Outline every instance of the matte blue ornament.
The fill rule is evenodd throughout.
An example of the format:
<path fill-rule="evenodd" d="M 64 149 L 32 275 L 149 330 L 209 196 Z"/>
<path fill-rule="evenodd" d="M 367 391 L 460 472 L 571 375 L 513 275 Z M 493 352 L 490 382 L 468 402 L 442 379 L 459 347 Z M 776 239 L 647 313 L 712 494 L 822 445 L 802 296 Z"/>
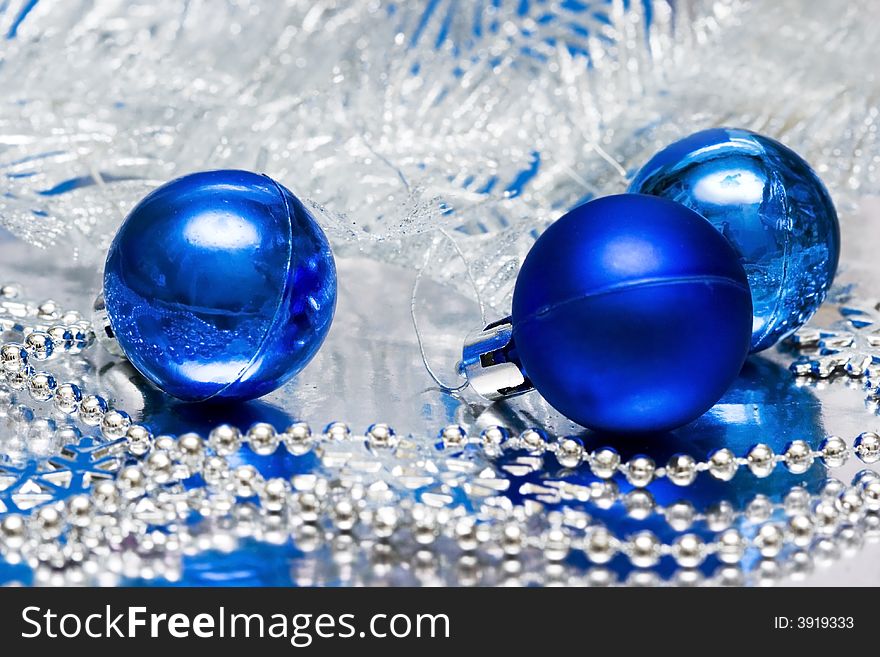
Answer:
<path fill-rule="evenodd" d="M 754 312 L 752 351 L 756 352 L 767 348 L 794 331 L 810 318 L 824 299 L 837 269 L 840 245 L 838 218 L 829 194 L 817 175 L 801 157 L 779 142 L 746 130 L 720 128 L 699 132 L 673 144 L 658 153 L 639 171 L 630 188 L 631 192 L 657 195 L 682 203 L 711 221 L 730 241 L 739 254 L 751 287 Z"/>
<path fill-rule="evenodd" d="M 684 425 L 709 409 L 736 378 L 748 353 L 751 331 L 751 300 L 746 276 L 732 247 L 703 217 L 679 204 L 652 196 L 628 194 L 600 198 L 576 208 L 551 225 L 538 239 L 526 257 L 516 282 L 510 319 L 491 325 L 465 344 L 462 366 L 475 390 L 493 399 L 536 389 L 550 405 L 575 422 L 589 428 L 616 433 L 658 432 Z"/>
<path fill-rule="evenodd" d="M 306 208 L 291 192 L 268 177 L 244 171 L 224 170 L 192 174 L 165 184 L 144 198 L 125 219 L 109 250 L 104 273 L 104 300 L 110 326 L 119 346 L 137 370 L 166 393 L 186 401 L 253 399 L 276 389 L 300 371 L 315 354 L 328 332 L 336 306 L 336 268 L 326 237 Z"/>

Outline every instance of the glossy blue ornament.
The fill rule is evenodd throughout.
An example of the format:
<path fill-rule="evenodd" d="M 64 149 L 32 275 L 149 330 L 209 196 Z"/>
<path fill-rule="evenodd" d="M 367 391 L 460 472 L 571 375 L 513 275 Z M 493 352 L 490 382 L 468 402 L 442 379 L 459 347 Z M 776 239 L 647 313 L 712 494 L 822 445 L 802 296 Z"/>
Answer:
<path fill-rule="evenodd" d="M 576 208 L 551 225 L 532 246 L 518 276 L 513 297 L 512 324 L 515 355 L 529 381 L 553 407 L 575 422 L 592 429 L 618 433 L 663 431 L 686 424 L 710 408 L 736 378 L 748 353 L 751 330 L 751 302 L 746 276 L 732 247 L 705 219 L 682 205 L 656 197 L 626 194 L 601 198 Z"/>
<path fill-rule="evenodd" d="M 276 389 L 300 371 L 315 354 L 329 330 L 336 303 L 336 273 L 333 257 L 325 236 L 306 208 L 291 192 L 268 177 L 244 171 L 224 170 L 192 174 L 165 184 L 144 198 L 125 219 L 110 248 L 104 274 L 104 297 L 109 323 L 122 350 L 137 370 L 166 393 L 186 401 L 253 399 Z"/>
<path fill-rule="evenodd" d="M 752 352 L 767 348 L 794 331 L 809 319 L 824 299 L 835 275 L 839 257 L 840 241 L 838 218 L 829 194 L 817 175 L 801 157 L 779 142 L 746 130 L 721 128 L 699 132 L 673 144 L 658 153 L 639 171 L 630 188 L 631 192 L 656 195 L 682 203 L 708 219 L 727 237 L 739 254 L 751 285 L 754 314 Z"/>

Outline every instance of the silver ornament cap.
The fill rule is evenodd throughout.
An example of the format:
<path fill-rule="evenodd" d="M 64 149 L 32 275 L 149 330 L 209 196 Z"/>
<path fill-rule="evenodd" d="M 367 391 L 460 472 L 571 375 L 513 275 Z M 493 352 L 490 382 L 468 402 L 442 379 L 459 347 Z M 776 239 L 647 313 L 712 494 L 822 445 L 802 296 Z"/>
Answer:
<path fill-rule="evenodd" d="M 495 400 L 522 394 L 534 388 L 517 361 L 512 355 L 513 346 L 513 335 L 511 318 L 507 317 L 487 325 L 484 329 L 472 332 L 465 340 L 459 370 L 467 379 L 473 390 L 486 399 Z"/>

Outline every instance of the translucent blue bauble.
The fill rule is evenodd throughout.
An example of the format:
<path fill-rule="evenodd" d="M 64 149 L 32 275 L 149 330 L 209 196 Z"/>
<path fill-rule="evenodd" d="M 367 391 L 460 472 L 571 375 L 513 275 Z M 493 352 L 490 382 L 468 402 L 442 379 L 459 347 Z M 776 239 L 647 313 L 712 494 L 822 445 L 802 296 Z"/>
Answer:
<path fill-rule="evenodd" d="M 824 299 L 837 269 L 840 245 L 838 218 L 829 194 L 817 175 L 799 155 L 777 141 L 746 130 L 720 128 L 699 132 L 669 146 L 655 155 L 637 174 L 630 188 L 631 192 L 656 195 L 682 203 L 711 221 L 729 240 L 740 256 L 751 286 L 754 311 L 752 351 L 756 352 L 767 348 L 793 332 L 810 318 Z"/>
<path fill-rule="evenodd" d="M 326 336 L 334 314 L 336 298 L 336 269 L 325 235 L 302 203 L 288 190 L 266 176 L 243 171 L 225 170 L 192 174 L 163 185 L 143 199 L 125 219 L 110 248 L 104 271 L 104 296 L 109 322 L 123 352 L 139 372 L 166 393 L 185 401 L 242 400 L 259 397 L 283 385 L 310 361 Z"/>
<path fill-rule="evenodd" d="M 600 198 L 578 207 L 550 226 L 538 239 L 524 261 L 515 286 L 512 311 L 513 339 L 517 356 L 526 377 L 550 405 L 575 422 L 589 428 L 614 433 L 655 432 L 682 426 L 708 410 L 734 381 L 748 355 L 752 320 L 751 300 L 746 275 L 733 248 L 710 223 L 683 205 L 652 196 L 628 194 Z"/>

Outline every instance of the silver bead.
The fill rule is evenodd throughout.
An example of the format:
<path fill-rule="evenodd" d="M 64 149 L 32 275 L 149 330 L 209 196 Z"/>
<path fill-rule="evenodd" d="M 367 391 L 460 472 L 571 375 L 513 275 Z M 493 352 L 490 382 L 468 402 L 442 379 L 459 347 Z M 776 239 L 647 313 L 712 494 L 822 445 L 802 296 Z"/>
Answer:
<path fill-rule="evenodd" d="M 22 294 L 21 287 L 17 284 L 11 283 L 0 285 L 0 297 L 10 300 L 18 298 Z"/>
<path fill-rule="evenodd" d="M 260 492 L 260 498 L 262 507 L 267 511 L 272 512 L 278 512 L 284 509 L 287 503 L 290 486 L 287 481 L 281 478 L 268 479 Z"/>
<path fill-rule="evenodd" d="M 108 439 L 113 440 L 124 437 L 131 425 L 131 419 L 126 412 L 115 410 L 110 410 L 104 414 L 101 423 L 101 429 L 104 436 Z"/>
<path fill-rule="evenodd" d="M 436 539 L 438 531 L 437 524 L 434 515 L 422 507 L 417 507 L 413 512 L 413 522 L 412 531 L 414 539 L 418 544 L 423 546 L 432 544 Z"/>
<path fill-rule="evenodd" d="M 833 539 L 826 537 L 815 540 L 811 548 L 812 553 L 816 563 L 822 566 L 828 566 L 840 559 L 840 552 L 839 545 Z"/>
<path fill-rule="evenodd" d="M 880 541 L 880 511 L 874 510 L 868 510 L 862 519 L 861 523 L 864 528 L 866 537 L 873 543 Z"/>
<path fill-rule="evenodd" d="M 617 472 L 621 463 L 621 459 L 619 453 L 611 447 L 604 447 L 594 451 L 590 457 L 589 463 L 591 471 L 598 477 L 604 479 L 611 479 Z"/>
<path fill-rule="evenodd" d="M 293 537 L 294 543 L 298 549 L 305 553 L 311 553 L 318 549 L 321 545 L 323 538 L 323 532 L 321 528 L 309 523 L 303 523 L 296 526 L 293 531 Z"/>
<path fill-rule="evenodd" d="M 477 533 L 475 523 L 471 517 L 466 517 L 458 520 L 455 524 L 453 529 L 455 539 L 460 549 L 465 552 L 472 552 L 476 550 L 479 544 L 478 534 Z"/>
<path fill-rule="evenodd" d="M 862 487 L 872 481 L 880 480 L 880 474 L 871 469 L 862 469 L 852 478 L 852 485 Z"/>
<path fill-rule="evenodd" d="M 219 487 L 224 484 L 229 475 L 229 466 L 226 460 L 220 456 L 210 456 L 205 459 L 202 470 L 202 475 L 207 485 L 213 487 Z"/>
<path fill-rule="evenodd" d="M 108 514 L 112 514 L 116 512 L 118 508 L 119 498 L 119 492 L 114 481 L 108 480 L 98 481 L 92 488 L 91 495 L 93 500 L 97 508 L 101 513 Z"/>
<path fill-rule="evenodd" d="M 514 521 L 503 525 L 499 542 L 501 546 L 503 553 L 508 556 L 515 556 L 520 554 L 522 550 L 524 542 L 524 533 L 522 527 Z"/>
<path fill-rule="evenodd" d="M 706 548 L 705 544 L 701 538 L 694 534 L 684 534 L 676 539 L 672 546 L 672 554 L 678 565 L 684 568 L 696 568 L 705 560 L 706 554 Z"/>
<path fill-rule="evenodd" d="M 73 341 L 73 333 L 69 328 L 60 325 L 56 325 L 48 328 L 47 333 L 53 341 L 53 349 L 56 351 L 69 351 Z"/>
<path fill-rule="evenodd" d="M 803 514 L 809 510 L 811 499 L 810 493 L 804 487 L 798 486 L 791 489 L 786 495 L 783 502 L 785 513 L 789 515 Z"/>
<path fill-rule="evenodd" d="M 547 446 L 546 441 L 542 433 L 534 429 L 527 429 L 520 434 L 520 442 L 523 448 L 532 453 L 543 453 Z"/>
<path fill-rule="evenodd" d="M 11 389 L 19 391 L 26 390 L 28 387 L 30 379 L 34 372 L 33 368 L 29 366 L 25 366 L 25 367 L 17 371 L 12 372 L 8 371 L 4 372 L 5 378 L 8 385 Z"/>
<path fill-rule="evenodd" d="M 718 586 L 731 587 L 742 587 L 745 582 L 744 573 L 740 567 L 733 565 L 726 565 L 719 568 L 714 574 L 714 578 Z"/>
<path fill-rule="evenodd" d="M 586 580 L 587 586 L 599 587 L 612 586 L 617 582 L 617 573 L 607 568 L 590 568 L 587 572 L 587 576 Z"/>
<path fill-rule="evenodd" d="M 82 393 L 77 385 L 70 383 L 63 383 L 56 388 L 54 402 L 57 409 L 62 412 L 68 414 L 72 414 L 77 410 L 82 399 Z"/>
<path fill-rule="evenodd" d="M 788 519 L 787 530 L 793 544 L 798 547 L 806 547 L 810 545 L 814 535 L 814 529 L 813 522 L 809 516 L 804 514 L 798 514 L 792 516 Z"/>
<path fill-rule="evenodd" d="M 759 529 L 754 539 L 754 544 L 758 549 L 762 556 L 769 558 L 776 557 L 781 551 L 784 544 L 785 535 L 783 529 L 778 525 L 774 523 L 763 524 Z"/>
<path fill-rule="evenodd" d="M 880 480 L 875 480 L 867 482 L 861 489 L 863 502 L 867 511 L 880 511 Z"/>
<path fill-rule="evenodd" d="M 838 508 L 845 519 L 854 524 L 858 522 L 861 513 L 863 508 L 863 498 L 859 491 L 853 488 L 849 488 L 837 500 L 837 504 Z"/>
<path fill-rule="evenodd" d="M 560 465 L 565 468 L 572 469 L 580 465 L 584 455 L 583 446 L 579 440 L 571 438 L 565 438 L 558 443 L 556 453 L 556 457 Z"/>
<path fill-rule="evenodd" d="M 215 427 L 210 433 L 208 442 L 214 453 L 220 456 L 228 455 L 236 452 L 240 448 L 241 440 L 241 434 L 238 428 L 226 424 Z"/>
<path fill-rule="evenodd" d="M 25 337 L 24 345 L 30 357 L 37 361 L 44 361 L 48 359 L 52 356 L 54 349 L 54 344 L 52 339 L 49 334 L 41 331 L 34 331 Z"/>
<path fill-rule="evenodd" d="M 380 539 L 388 539 L 393 535 L 400 521 L 397 510 L 393 507 L 389 506 L 384 506 L 377 509 L 373 515 L 372 524 L 373 534 Z M 504 535 L 506 543 L 502 544 L 505 551 L 514 549 L 515 537 L 505 531 Z M 506 531 L 508 526 L 504 526 Z"/>
<path fill-rule="evenodd" d="M 632 485 L 636 487 L 644 487 L 650 484 L 654 477 L 655 470 L 656 470 L 654 461 L 649 457 L 643 455 L 639 455 L 632 458 L 627 464 L 625 470 L 626 479 Z"/>
<path fill-rule="evenodd" d="M 396 446 L 398 442 L 395 432 L 389 425 L 382 423 L 376 423 L 367 428 L 367 438 L 370 445 L 375 448 L 392 448 Z"/>
<path fill-rule="evenodd" d="M 873 432 L 863 432 L 854 440 L 854 451 L 857 457 L 863 462 L 867 464 L 872 464 L 880 460 L 880 436 Z"/>
<path fill-rule="evenodd" d="M 88 495 L 81 494 L 70 497 L 66 502 L 68 522 L 77 527 L 87 527 L 94 521 L 93 516 L 93 506 L 92 501 Z"/>
<path fill-rule="evenodd" d="M 599 565 L 607 563 L 614 557 L 617 552 L 617 540 L 610 531 L 603 527 L 594 527 L 586 535 L 583 548 L 588 559 L 592 562 Z"/>
<path fill-rule="evenodd" d="M 793 474 L 802 474 L 808 471 L 813 464 L 814 459 L 811 448 L 808 443 L 802 440 L 797 440 L 789 442 L 784 452 L 783 458 L 786 468 Z"/>
<path fill-rule="evenodd" d="M 507 437 L 507 433 L 502 427 L 496 426 L 491 426 L 486 428 L 481 432 L 480 437 L 481 445 L 485 452 L 490 455 L 496 455 L 500 454 L 502 446 Z"/>
<path fill-rule="evenodd" d="M 827 478 L 823 483 L 819 493 L 822 498 L 834 501 L 846 490 L 846 485 L 838 479 L 834 478 Z"/>
<path fill-rule="evenodd" d="M 745 516 L 748 521 L 754 524 L 764 522 L 769 519 L 773 511 L 773 506 L 769 498 L 762 494 L 758 494 L 747 505 L 745 511 Z"/>
<path fill-rule="evenodd" d="M 569 554 L 571 547 L 571 538 L 564 528 L 560 527 L 552 527 L 543 534 L 543 552 L 546 559 L 551 562 L 558 563 L 564 560 Z"/>
<path fill-rule="evenodd" d="M 788 560 L 788 571 L 790 576 L 796 580 L 801 580 L 812 572 L 814 566 L 812 556 L 810 553 L 804 550 L 796 550 L 789 555 Z"/>
<path fill-rule="evenodd" d="M 733 452 L 727 448 L 722 448 L 713 451 L 708 460 L 708 469 L 710 474 L 715 478 L 722 481 L 728 481 L 732 480 L 738 471 L 739 465 L 737 458 Z"/>
<path fill-rule="evenodd" d="M 836 436 L 830 436 L 821 443 L 819 450 L 822 454 L 822 459 L 826 466 L 830 468 L 842 467 L 848 461 L 849 452 L 846 442 L 842 439 Z"/>
<path fill-rule="evenodd" d="M 102 397 L 94 395 L 84 396 L 79 405 L 79 415 L 82 422 L 90 426 L 97 426 L 101 423 L 107 410 L 107 403 Z"/>
<path fill-rule="evenodd" d="M 31 517 L 33 527 L 43 540 L 51 540 L 59 537 L 63 531 L 64 523 L 64 519 L 62 515 L 55 506 L 45 506 L 37 510 L 38 511 Z"/>
<path fill-rule="evenodd" d="M 684 568 L 676 571 L 672 574 L 671 582 L 678 587 L 698 587 L 703 585 L 705 580 L 703 574 L 697 569 Z"/>
<path fill-rule="evenodd" d="M 611 481 L 599 481 L 590 483 L 590 501 L 597 507 L 601 509 L 610 509 L 617 502 L 619 494 L 619 489 L 615 482 Z"/>
<path fill-rule="evenodd" d="M 170 436 L 166 434 L 162 434 L 161 436 L 156 436 L 156 438 L 153 442 L 153 449 L 162 451 L 171 454 L 177 446 L 177 442 L 174 438 L 174 436 Z"/>
<path fill-rule="evenodd" d="M 347 440 L 351 434 L 350 428 L 343 422 L 333 422 L 326 427 L 325 432 L 326 437 L 330 440 L 337 441 Z"/>
<path fill-rule="evenodd" d="M 661 556 L 661 545 L 658 539 L 652 532 L 646 530 L 637 533 L 629 538 L 628 545 L 628 554 L 633 565 L 639 568 L 648 568 L 654 566 L 659 560 Z"/>
<path fill-rule="evenodd" d="M 142 457 L 148 453 L 152 446 L 153 437 L 149 430 L 144 426 L 135 424 L 130 426 L 126 432 L 126 448 L 129 454 L 137 458 Z"/>
<path fill-rule="evenodd" d="M 275 429 L 271 424 L 265 423 L 257 423 L 250 427 L 246 435 L 247 442 L 251 450 L 257 455 L 266 456 L 273 454 L 276 450 L 279 444 L 280 440 Z"/>
<path fill-rule="evenodd" d="M 781 565 L 777 561 L 772 558 L 763 558 L 757 562 L 752 574 L 759 586 L 772 586 L 781 579 L 783 572 Z"/>
<path fill-rule="evenodd" d="M 304 422 L 299 422 L 291 425 L 282 436 L 282 439 L 288 452 L 294 455 L 300 456 L 309 452 L 313 445 L 313 438 L 310 426 Z"/>
<path fill-rule="evenodd" d="M 348 532 L 352 530 L 357 522 L 358 517 L 357 510 L 351 500 L 343 499 L 334 504 L 330 514 L 334 524 L 339 531 Z"/>
<path fill-rule="evenodd" d="M 198 433 L 190 432 L 179 436 L 172 451 L 173 457 L 179 461 L 192 474 L 194 470 L 200 467 L 204 461 L 205 449 L 205 444 L 202 438 Z"/>
<path fill-rule="evenodd" d="M 695 480 L 697 476 L 696 462 L 693 457 L 685 454 L 678 454 L 671 457 L 666 466 L 666 477 L 674 484 L 678 486 L 687 486 L 692 484 Z"/>
<path fill-rule="evenodd" d="M 46 321 L 50 321 L 58 319 L 61 314 L 61 310 L 58 304 L 54 300 L 48 299 L 37 306 L 37 315 L 39 319 Z"/>
<path fill-rule="evenodd" d="M 727 529 L 720 534 L 716 540 L 715 552 L 717 557 L 722 563 L 729 564 L 736 564 L 741 560 L 745 552 L 747 545 L 745 540 L 738 530 L 734 529 Z"/>
<path fill-rule="evenodd" d="M 625 583 L 626 587 L 639 587 L 652 588 L 660 586 L 662 582 L 661 578 L 656 572 L 647 570 L 633 570 L 627 577 Z"/>
<path fill-rule="evenodd" d="M 313 523 L 318 521 L 322 508 L 321 502 L 312 492 L 301 492 L 293 495 L 293 502 L 297 516 L 304 522 L 309 523 Z"/>
<path fill-rule="evenodd" d="M 654 512 L 655 504 L 653 496 L 647 491 L 640 489 L 635 489 L 626 494 L 623 501 L 628 515 L 633 518 L 639 520 L 643 520 L 649 517 Z"/>
<path fill-rule="evenodd" d="M 257 495 L 262 485 L 262 478 L 258 471 L 253 466 L 247 465 L 236 467 L 233 474 L 234 491 L 237 497 L 246 498 Z"/>
<path fill-rule="evenodd" d="M 78 326 L 84 323 L 83 317 L 78 311 L 72 310 L 67 310 L 62 313 L 59 318 L 59 323 L 68 326 Z"/>
<path fill-rule="evenodd" d="M 78 354 L 92 342 L 94 335 L 88 327 L 82 323 L 72 325 L 68 326 L 69 333 L 72 338 L 66 349 L 70 354 Z"/>
<path fill-rule="evenodd" d="M 41 402 L 46 402 L 53 398 L 57 387 L 56 379 L 51 374 L 44 372 L 36 372 L 29 377 L 28 386 L 29 395 L 36 401 Z"/>
<path fill-rule="evenodd" d="M 443 428 L 440 433 L 440 438 L 445 448 L 452 449 L 456 449 L 464 446 L 467 442 L 467 434 L 463 426 L 452 424 Z"/>
<path fill-rule="evenodd" d="M 828 499 L 823 499 L 816 503 L 813 510 L 813 516 L 815 527 L 817 532 L 823 534 L 832 534 L 836 529 L 840 520 L 840 512 L 835 501 Z"/>
<path fill-rule="evenodd" d="M 775 455 L 772 449 L 765 444 L 757 444 L 750 449 L 747 458 L 748 466 L 750 470 L 755 477 L 762 478 L 769 476 L 773 471 L 775 467 Z"/>
<path fill-rule="evenodd" d="M 172 480 L 173 470 L 173 461 L 168 451 L 158 449 L 151 452 L 144 461 L 143 470 L 146 475 L 154 482 L 161 485 L 167 483 Z"/>
<path fill-rule="evenodd" d="M 665 508 L 664 514 L 667 524 L 676 531 L 685 531 L 691 527 L 695 519 L 696 511 L 693 505 L 688 501 L 682 500 L 673 503 Z"/>
<path fill-rule="evenodd" d="M 10 343 L 0 346 L 0 365 L 4 371 L 9 373 L 18 372 L 24 369 L 28 363 L 28 356 L 27 352 L 23 346 L 15 343 Z"/>
<path fill-rule="evenodd" d="M 839 531 L 836 538 L 845 556 L 851 558 L 864 546 L 864 535 L 860 529 L 854 526 L 844 526 Z"/>
<path fill-rule="evenodd" d="M 146 488 L 147 480 L 142 469 L 138 466 L 127 466 L 120 471 L 116 479 L 116 483 L 120 493 L 127 499 L 135 499 L 144 495 Z"/>
<path fill-rule="evenodd" d="M 27 525 L 23 516 L 14 513 L 4 514 L 4 516 L 0 522 L 0 545 L 13 550 L 17 550 L 22 547 L 27 537 L 28 532 Z"/>

